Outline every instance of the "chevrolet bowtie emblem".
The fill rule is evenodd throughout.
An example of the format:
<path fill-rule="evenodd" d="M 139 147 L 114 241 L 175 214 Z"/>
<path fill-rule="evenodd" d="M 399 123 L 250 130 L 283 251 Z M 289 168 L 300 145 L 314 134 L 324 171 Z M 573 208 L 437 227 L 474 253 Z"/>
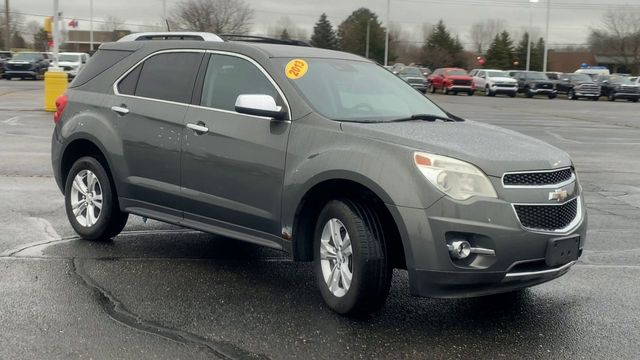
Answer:
<path fill-rule="evenodd" d="M 562 202 L 566 200 L 568 196 L 568 192 L 566 190 L 562 189 L 558 189 L 553 192 L 549 192 L 549 200 L 557 200 L 558 203 Z"/>

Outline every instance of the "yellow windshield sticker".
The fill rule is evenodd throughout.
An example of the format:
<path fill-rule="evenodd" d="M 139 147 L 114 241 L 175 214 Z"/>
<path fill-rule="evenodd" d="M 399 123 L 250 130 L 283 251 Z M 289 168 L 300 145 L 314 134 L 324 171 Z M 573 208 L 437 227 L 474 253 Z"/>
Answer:
<path fill-rule="evenodd" d="M 306 61 L 301 59 L 293 59 L 286 65 L 285 72 L 286 76 L 291 79 L 298 79 L 304 76 L 308 69 L 308 65 Z"/>

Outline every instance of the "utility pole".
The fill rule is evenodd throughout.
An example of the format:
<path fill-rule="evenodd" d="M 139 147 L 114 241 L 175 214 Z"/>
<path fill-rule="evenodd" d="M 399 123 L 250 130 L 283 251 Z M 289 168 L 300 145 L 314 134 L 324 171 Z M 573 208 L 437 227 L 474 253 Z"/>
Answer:
<path fill-rule="evenodd" d="M 60 37 L 59 30 L 60 32 L 59 25 L 59 0 L 54 0 L 53 3 L 54 8 L 53 25 L 53 68 L 56 69 L 58 68 L 58 61 L 59 47 Z"/>
<path fill-rule="evenodd" d="M 9 0 L 5 0 L 5 44 L 6 50 L 10 50 L 11 48 L 11 42 L 10 15 Z"/>
<path fill-rule="evenodd" d="M 529 0 L 530 6 L 530 10 L 529 27 L 527 39 L 528 44 L 527 45 L 527 52 L 526 67 L 526 71 L 530 71 L 531 49 L 531 35 L 533 28 L 533 4 L 538 2 L 540 0 Z"/>
<path fill-rule="evenodd" d="M 389 41 L 390 21 L 390 0 L 387 0 L 386 24 L 385 39 L 385 48 L 384 61 L 384 65 L 386 66 L 388 65 L 389 45 Z"/>
<path fill-rule="evenodd" d="M 166 0 L 163 0 L 163 19 L 165 23 L 167 21 L 166 4 Z"/>
<path fill-rule="evenodd" d="M 93 27 L 93 0 L 90 0 L 90 51 L 92 51 L 94 50 L 94 46 Z"/>
<path fill-rule="evenodd" d="M 546 22 L 545 41 L 544 46 L 543 67 L 543 72 L 547 72 L 548 56 L 549 32 L 550 20 L 550 16 L 551 0 L 547 0 L 547 7 Z"/>
<path fill-rule="evenodd" d="M 372 19 L 370 17 L 367 22 L 366 37 L 365 56 L 368 60 L 369 56 L 370 38 L 370 23 Z"/>

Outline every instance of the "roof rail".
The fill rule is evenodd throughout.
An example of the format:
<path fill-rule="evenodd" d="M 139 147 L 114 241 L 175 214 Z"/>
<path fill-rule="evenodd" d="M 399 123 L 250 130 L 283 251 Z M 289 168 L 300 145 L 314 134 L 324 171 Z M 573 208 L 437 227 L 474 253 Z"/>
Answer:
<path fill-rule="evenodd" d="M 220 42 L 225 41 L 216 34 L 205 32 L 142 32 L 140 33 L 133 33 L 125 36 L 118 40 L 118 42 L 134 41 L 157 40 L 185 40 L 208 41 Z"/>
<path fill-rule="evenodd" d="M 240 41 L 261 43 L 265 43 L 287 45 L 303 46 L 308 47 L 312 46 L 303 41 L 290 39 L 280 39 L 261 36 L 248 35 L 234 34 L 219 34 L 218 36 L 222 38 L 226 41 Z"/>

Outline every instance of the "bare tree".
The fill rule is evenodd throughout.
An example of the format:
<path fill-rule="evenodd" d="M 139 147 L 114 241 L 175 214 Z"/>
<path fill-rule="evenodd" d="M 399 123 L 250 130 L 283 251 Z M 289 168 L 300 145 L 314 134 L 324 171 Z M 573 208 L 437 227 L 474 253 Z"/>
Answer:
<path fill-rule="evenodd" d="M 640 10 L 630 7 L 628 8 L 613 8 L 607 11 L 603 17 L 602 28 L 592 30 L 588 40 L 593 51 L 609 55 L 618 56 L 628 71 L 640 71 Z"/>
<path fill-rule="evenodd" d="M 173 26 L 185 30 L 200 31 L 231 34 L 246 34 L 250 31 L 253 14 L 253 10 L 242 0 L 187 0 L 176 6 L 175 13 L 171 20 Z"/>
<path fill-rule="evenodd" d="M 480 53 L 484 53 L 497 34 L 506 29 L 506 22 L 501 19 L 488 19 L 484 21 L 472 24 L 470 31 L 470 37 L 474 46 L 474 50 Z"/>
<path fill-rule="evenodd" d="M 276 38 L 280 37 L 286 31 L 290 39 L 300 40 L 303 41 L 307 41 L 309 38 L 308 32 L 304 29 L 298 26 L 287 16 L 283 16 L 277 20 L 275 25 L 269 27 L 267 31 L 268 35 Z"/>
<path fill-rule="evenodd" d="M 107 16 L 109 17 L 105 18 L 99 27 L 99 29 L 103 31 L 107 31 L 124 30 L 124 21 L 121 19 L 115 16 Z"/>

